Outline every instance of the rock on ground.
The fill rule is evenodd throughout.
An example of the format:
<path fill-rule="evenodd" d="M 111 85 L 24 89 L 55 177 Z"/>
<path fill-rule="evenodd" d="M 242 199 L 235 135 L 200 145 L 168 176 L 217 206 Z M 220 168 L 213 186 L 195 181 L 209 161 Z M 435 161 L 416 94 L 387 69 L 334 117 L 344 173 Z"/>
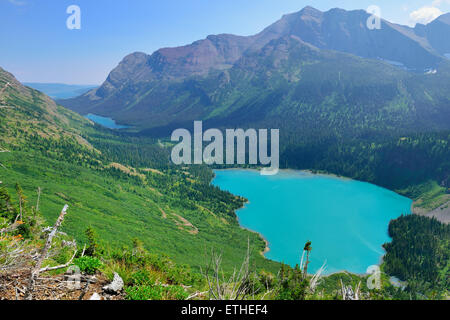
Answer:
<path fill-rule="evenodd" d="M 107 293 L 113 294 L 117 294 L 121 292 L 123 288 L 124 284 L 124 283 L 121 277 L 116 273 L 114 273 L 114 277 L 112 282 L 109 284 L 103 287 L 103 291 Z"/>

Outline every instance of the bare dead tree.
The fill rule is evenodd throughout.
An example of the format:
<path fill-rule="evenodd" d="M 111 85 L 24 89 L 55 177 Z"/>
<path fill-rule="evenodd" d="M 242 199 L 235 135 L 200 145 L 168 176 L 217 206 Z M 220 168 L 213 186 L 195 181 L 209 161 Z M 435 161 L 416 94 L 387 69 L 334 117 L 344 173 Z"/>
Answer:
<path fill-rule="evenodd" d="M 70 260 L 66 263 L 61 265 L 50 267 L 41 268 L 39 271 L 39 273 L 40 273 L 57 270 L 65 268 L 70 266 L 74 259 L 77 253 L 77 248 L 76 250 L 75 248 L 74 253 Z"/>
<path fill-rule="evenodd" d="M 5 271 L 11 269 L 15 269 L 21 266 L 26 263 L 24 258 L 28 255 L 25 245 L 23 241 L 14 241 L 9 244 L 0 254 L 0 271 Z"/>
<path fill-rule="evenodd" d="M 20 267 L 26 264 L 26 258 L 30 256 L 29 251 L 26 246 L 26 242 L 19 238 L 13 239 L 0 251 L 0 271 L 3 271 Z M 18 221 L 16 216 L 16 221 L 13 223 L 8 225 L 0 230 L 0 237 L 3 237 L 3 235 L 16 230 L 22 223 Z"/>
<path fill-rule="evenodd" d="M 306 279 L 308 274 L 308 266 L 310 262 L 309 259 L 310 252 L 312 251 L 311 242 L 312 241 L 307 241 L 307 243 L 305 244 L 302 256 L 300 268 L 301 269 L 303 270 L 303 279 Z M 306 262 L 304 263 L 303 264 L 304 258 L 306 252 Z"/>
<path fill-rule="evenodd" d="M 68 263 L 59 266 L 42 268 L 43 261 L 46 259 L 48 252 L 51 247 L 53 239 L 57 233 L 58 229 L 61 225 L 67 213 L 68 205 L 65 205 L 61 212 L 59 217 L 56 222 L 54 226 L 51 230 L 49 234 L 44 247 L 34 266 L 31 271 L 29 282 L 26 292 L 26 299 L 31 301 L 34 290 L 36 280 L 41 272 L 49 271 L 54 270 L 65 268 L 71 264 L 76 254 L 76 248 L 74 254 Z"/>
<path fill-rule="evenodd" d="M 187 300 L 191 300 L 197 297 L 200 297 L 205 295 L 210 291 L 207 291 L 203 292 L 196 292 L 190 295 L 185 299 Z"/>
<path fill-rule="evenodd" d="M 322 276 L 326 268 L 326 261 L 325 261 L 321 268 L 318 270 L 316 272 L 311 278 L 309 284 L 309 289 L 311 293 L 313 293 L 315 292 L 317 287 L 320 283 L 322 279 Z"/>
<path fill-rule="evenodd" d="M 343 300 L 360 300 L 361 292 L 361 280 L 358 284 L 353 290 L 352 286 L 345 286 L 343 283 L 342 279 L 340 279 L 341 287 L 341 292 Z"/>
<path fill-rule="evenodd" d="M 21 196 L 19 194 L 19 209 L 20 221 L 23 221 L 23 217 L 22 212 L 23 211 L 22 208 L 22 201 L 23 201 Z"/>
<path fill-rule="evenodd" d="M 303 280 L 307 279 L 308 277 L 308 266 L 310 262 L 309 258 L 312 250 L 312 242 L 308 240 L 306 244 L 305 244 L 300 263 L 300 270 L 302 270 L 302 276 Z M 326 268 L 326 260 L 319 270 L 317 270 L 315 274 L 311 276 L 311 278 L 309 282 L 309 292 L 314 293 L 316 289 L 322 278 L 322 276 Z M 305 259 L 305 255 L 306 257 L 306 262 Z"/>
<path fill-rule="evenodd" d="M 216 253 L 213 249 L 211 255 L 211 256 L 205 268 L 204 276 L 207 282 L 209 290 L 210 299 L 215 300 L 243 300 L 247 294 L 257 293 L 252 289 L 250 278 L 250 258 L 251 254 L 250 245 L 248 241 L 248 246 L 246 254 L 239 270 L 235 269 L 230 277 L 226 279 L 221 266 L 222 262 L 222 255 Z"/>
<path fill-rule="evenodd" d="M 84 257 L 86 249 L 86 245 L 85 243 L 82 251 L 81 256 L 82 257 Z"/>
<path fill-rule="evenodd" d="M 41 189 L 39 186 L 37 191 L 38 193 L 36 207 L 36 212 L 39 212 L 39 205 L 40 201 Z"/>

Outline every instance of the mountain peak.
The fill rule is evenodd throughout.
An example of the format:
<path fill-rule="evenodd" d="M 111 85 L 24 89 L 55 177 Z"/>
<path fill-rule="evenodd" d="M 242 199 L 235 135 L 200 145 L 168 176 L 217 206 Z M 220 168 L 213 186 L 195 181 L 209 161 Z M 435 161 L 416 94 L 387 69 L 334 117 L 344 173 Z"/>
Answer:
<path fill-rule="evenodd" d="M 307 6 L 301 10 L 300 13 L 309 15 L 322 14 L 322 11 L 319 10 L 311 6 Z"/>
<path fill-rule="evenodd" d="M 277 50 L 278 58 L 286 56 L 285 39 L 294 39 L 310 45 L 318 50 L 331 50 L 355 55 L 363 58 L 382 59 L 389 61 L 413 71 L 421 72 L 426 69 L 435 68 L 450 51 L 450 40 L 448 42 L 450 14 L 442 15 L 438 20 L 443 21 L 411 29 L 384 21 L 382 29 L 374 31 L 367 28 L 366 23 L 369 14 L 363 10 L 348 11 L 337 8 L 324 12 L 308 5 L 300 11 L 286 15 L 256 35 L 250 36 L 240 36 L 228 34 L 210 35 L 206 38 L 181 47 L 159 49 L 151 55 L 139 52 L 128 55 L 110 74 L 102 86 L 83 96 L 80 100 L 74 99 L 64 102 L 67 105 L 87 113 L 91 107 L 102 108 L 105 114 L 112 108 L 119 110 L 142 88 L 150 87 L 163 81 L 178 81 L 194 77 L 207 77 L 212 71 L 216 72 L 231 69 L 242 59 L 254 54 L 266 54 L 271 47 Z M 274 44 L 279 46 L 266 46 L 272 42 L 282 39 Z M 118 100 L 115 95 L 120 96 L 124 100 Z"/>
<path fill-rule="evenodd" d="M 145 53 L 141 52 L 134 52 L 124 57 L 122 61 L 121 62 L 122 64 L 142 62 L 148 59 L 149 57 L 149 55 Z"/>
<path fill-rule="evenodd" d="M 445 14 L 444 14 L 437 18 L 436 20 L 446 24 L 449 24 L 450 26 L 450 12 Z"/>
<path fill-rule="evenodd" d="M 314 19 L 320 18 L 323 14 L 323 12 L 315 8 L 310 6 L 306 6 L 301 10 L 297 12 L 292 13 L 283 15 L 281 21 L 285 20 L 292 21 L 300 18 L 303 19 L 307 19 L 309 18 Z"/>

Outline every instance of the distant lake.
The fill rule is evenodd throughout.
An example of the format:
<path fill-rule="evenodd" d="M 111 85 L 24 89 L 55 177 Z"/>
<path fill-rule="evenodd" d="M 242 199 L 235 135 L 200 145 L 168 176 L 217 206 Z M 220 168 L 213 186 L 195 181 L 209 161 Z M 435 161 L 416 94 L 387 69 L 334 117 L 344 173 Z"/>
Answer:
<path fill-rule="evenodd" d="M 232 193 L 247 198 L 250 202 L 237 213 L 241 226 L 261 234 L 269 243 L 270 251 L 265 254 L 267 258 L 294 266 L 299 263 L 304 245 L 308 240 L 312 240 L 311 262 L 309 272 L 315 272 L 327 260 L 326 274 L 344 270 L 360 274 L 364 274 L 369 266 L 379 264 L 384 253 L 382 245 L 391 240 L 387 233 L 390 220 L 410 212 L 412 201 L 386 189 L 367 183 L 298 171 L 281 171 L 277 176 L 261 176 L 258 171 L 246 170 L 217 170 L 213 184 Z"/>
<path fill-rule="evenodd" d="M 92 114 L 89 114 L 85 116 L 85 117 L 98 124 L 110 129 L 124 129 L 129 128 L 129 126 L 121 125 L 117 124 L 114 120 L 110 118 Z"/>

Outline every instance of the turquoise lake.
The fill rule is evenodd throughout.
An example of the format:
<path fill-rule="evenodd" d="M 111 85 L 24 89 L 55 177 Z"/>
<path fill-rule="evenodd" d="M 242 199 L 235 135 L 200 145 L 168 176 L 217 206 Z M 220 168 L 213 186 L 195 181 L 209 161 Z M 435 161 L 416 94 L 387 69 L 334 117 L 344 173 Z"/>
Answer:
<path fill-rule="evenodd" d="M 98 124 L 110 129 L 124 129 L 129 128 L 128 126 L 120 125 L 116 123 L 113 119 L 92 114 L 89 114 L 85 116 L 85 117 Z"/>
<path fill-rule="evenodd" d="M 265 254 L 267 258 L 294 266 L 299 263 L 304 245 L 308 240 L 312 241 L 311 262 L 309 272 L 315 272 L 326 261 L 326 274 L 344 270 L 364 275 L 370 265 L 379 265 L 384 254 L 383 244 L 391 240 L 388 235 L 388 227 L 390 220 L 398 217 L 402 214 L 410 214 L 412 202 L 413 201 L 386 189 L 367 183 L 323 175 L 315 175 L 307 172 L 293 171 L 281 171 L 277 176 L 261 176 L 258 171 L 248 170 L 217 170 L 213 184 L 232 193 L 246 198 L 250 201 L 245 207 L 237 212 L 238 218 L 242 227 L 260 233 L 269 243 L 270 251 Z"/>

